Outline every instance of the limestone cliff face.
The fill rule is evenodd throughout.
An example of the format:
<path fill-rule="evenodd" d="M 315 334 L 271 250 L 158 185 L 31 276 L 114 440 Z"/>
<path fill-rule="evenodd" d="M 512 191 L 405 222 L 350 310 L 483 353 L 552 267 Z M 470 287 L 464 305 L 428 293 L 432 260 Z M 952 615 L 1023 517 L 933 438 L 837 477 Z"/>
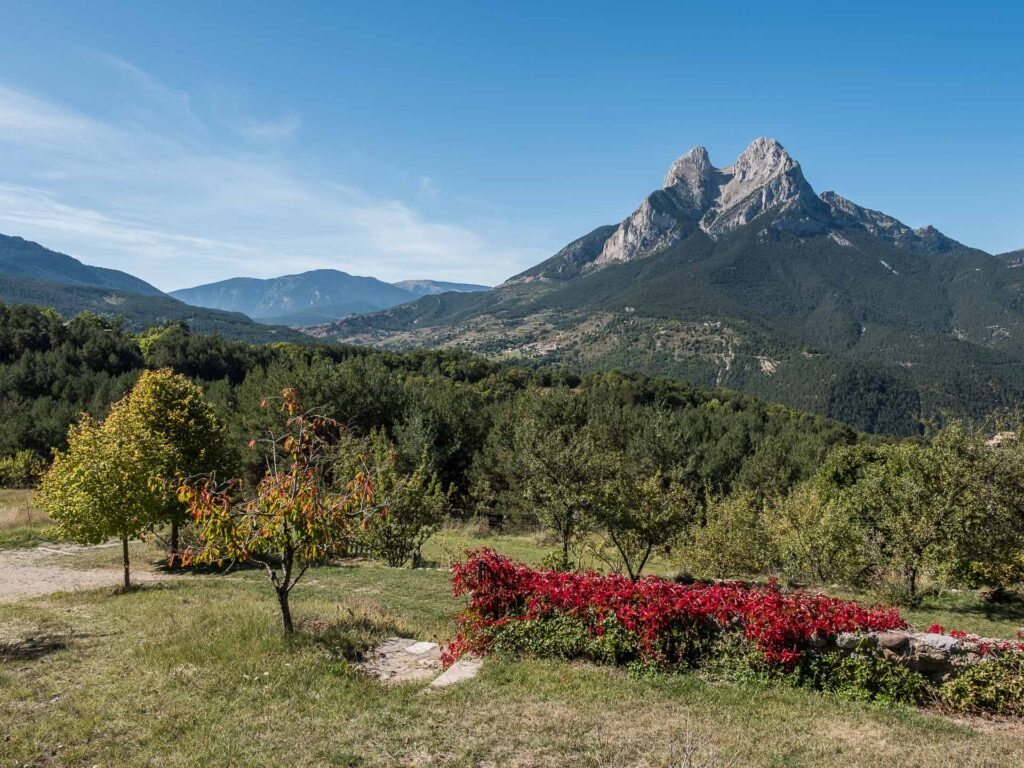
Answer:
<path fill-rule="evenodd" d="M 714 168 L 705 147 L 694 148 L 676 160 L 666 175 L 662 189 L 651 194 L 618 228 L 608 240 L 594 266 L 643 257 L 669 246 L 698 229 L 715 238 L 748 224 L 763 213 L 774 209 L 791 211 L 795 218 L 822 218 L 828 215 L 828 207 L 820 201 L 804 178 L 799 165 L 775 139 L 759 138 L 752 143 L 730 167 Z"/>

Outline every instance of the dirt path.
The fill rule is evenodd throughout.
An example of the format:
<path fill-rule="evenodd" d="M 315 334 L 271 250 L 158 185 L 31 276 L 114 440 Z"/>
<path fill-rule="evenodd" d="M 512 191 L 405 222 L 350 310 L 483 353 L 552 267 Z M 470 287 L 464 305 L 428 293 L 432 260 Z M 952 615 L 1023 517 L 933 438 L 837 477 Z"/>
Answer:
<path fill-rule="evenodd" d="M 63 566 L 60 562 L 61 558 L 73 556 L 78 553 L 96 549 L 121 546 L 115 543 L 88 547 L 69 545 L 40 546 L 33 548 L 0 550 L 0 603 L 11 603 L 26 598 L 59 592 L 106 587 L 115 588 L 121 584 L 123 576 L 121 569 L 105 568 L 81 569 Z M 172 578 L 161 574 L 149 572 L 132 572 L 132 581 L 141 583 Z"/>

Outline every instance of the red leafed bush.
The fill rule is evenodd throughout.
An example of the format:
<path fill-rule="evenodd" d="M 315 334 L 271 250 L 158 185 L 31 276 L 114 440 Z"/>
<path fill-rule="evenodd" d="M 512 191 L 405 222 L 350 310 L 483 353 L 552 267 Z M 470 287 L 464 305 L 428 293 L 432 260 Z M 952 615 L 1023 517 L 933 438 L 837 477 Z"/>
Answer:
<path fill-rule="evenodd" d="M 633 582 L 624 576 L 536 570 L 510 560 L 487 548 L 470 552 L 466 562 L 453 564 L 452 584 L 455 595 L 468 595 L 469 603 L 459 619 L 461 625 L 458 637 L 446 651 L 449 662 L 468 652 L 487 653 L 496 631 L 509 622 L 569 616 L 583 623 L 591 634 L 602 634 L 609 618 L 635 636 L 641 657 L 657 663 L 673 663 L 672 650 L 680 636 L 713 638 L 726 632 L 737 632 L 756 645 L 768 662 L 792 667 L 816 639 L 824 639 L 837 633 L 904 628 L 906 624 L 895 609 L 865 607 L 857 602 L 801 592 L 785 593 L 775 584 L 760 588 L 743 583 L 683 585 L 652 576 Z"/>

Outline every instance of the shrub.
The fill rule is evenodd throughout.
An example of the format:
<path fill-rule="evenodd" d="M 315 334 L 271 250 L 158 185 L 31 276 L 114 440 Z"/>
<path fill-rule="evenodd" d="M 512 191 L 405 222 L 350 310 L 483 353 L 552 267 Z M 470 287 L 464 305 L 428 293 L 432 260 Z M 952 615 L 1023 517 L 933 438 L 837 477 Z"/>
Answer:
<path fill-rule="evenodd" d="M 46 467 L 46 462 L 30 450 L 21 450 L 13 455 L 0 457 L 0 488 L 29 488 L 35 486 L 45 471 Z"/>
<path fill-rule="evenodd" d="M 972 713 L 991 713 L 1010 716 L 1024 716 L 1024 653 L 1010 652 L 981 662 L 962 671 L 956 678 L 943 684 L 939 690 L 939 699 L 942 704 L 954 711 Z"/>
<path fill-rule="evenodd" d="M 704 525 L 695 528 L 684 551 L 682 564 L 698 575 L 717 578 L 759 575 L 771 571 L 777 558 L 773 553 L 771 543 L 761 518 L 761 503 L 751 494 L 739 494 L 712 502 L 707 510 Z"/>
<path fill-rule="evenodd" d="M 763 512 L 763 522 L 773 550 L 777 552 L 783 572 L 790 578 L 819 583 L 834 582 L 855 585 L 863 584 L 871 571 L 873 563 L 868 540 L 863 530 L 850 520 L 836 505 L 825 502 L 815 487 L 807 483 L 794 490 L 789 496 L 777 500 L 766 506 Z"/>
<path fill-rule="evenodd" d="M 927 679 L 922 675 L 897 662 L 873 654 L 856 652 L 851 654 L 833 652 L 824 654 L 807 656 L 793 673 L 793 682 L 800 685 L 839 695 L 845 698 L 866 701 L 876 700 L 899 704 L 918 704 L 927 699 L 930 689 Z"/>
<path fill-rule="evenodd" d="M 483 652 L 491 649 L 496 635 L 513 622 L 568 617 L 582 624 L 589 635 L 600 636 L 606 632 L 609 618 L 632 636 L 640 658 L 666 668 L 693 663 L 693 654 L 724 633 L 737 633 L 755 645 L 768 663 L 791 668 L 817 639 L 838 633 L 904 627 L 904 623 L 895 610 L 865 607 L 855 602 L 799 592 L 785 594 L 776 586 L 752 587 L 742 583 L 682 585 L 652 576 L 635 581 L 619 575 L 532 570 L 486 549 L 472 553 L 466 563 L 453 564 L 453 589 L 456 595 L 468 594 L 470 599 L 456 640 L 449 649 L 449 659 L 468 651 Z"/>

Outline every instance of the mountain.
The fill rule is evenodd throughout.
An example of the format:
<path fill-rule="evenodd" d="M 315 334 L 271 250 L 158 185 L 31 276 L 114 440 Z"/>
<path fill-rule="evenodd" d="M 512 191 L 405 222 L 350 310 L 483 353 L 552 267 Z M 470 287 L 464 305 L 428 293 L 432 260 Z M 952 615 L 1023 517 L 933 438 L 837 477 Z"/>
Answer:
<path fill-rule="evenodd" d="M 426 296 L 417 302 L 311 329 L 315 335 L 388 347 L 459 346 L 501 358 L 565 364 L 588 369 L 614 366 L 682 376 L 702 385 L 728 386 L 796 407 L 823 413 L 872 431 L 910 433 L 919 430 L 919 417 L 944 409 L 978 416 L 998 407 L 1024 402 L 1024 270 L 1008 269 L 1007 260 L 961 244 L 932 227 L 912 228 L 890 216 L 858 205 L 833 192 L 815 194 L 798 163 L 778 141 L 762 138 L 753 142 L 733 164 L 718 169 L 700 146 L 676 159 L 658 188 L 620 223 L 599 227 L 490 292 Z"/>
<path fill-rule="evenodd" d="M 115 270 L 86 265 L 72 257 L 46 248 L 37 243 L 14 236 L 0 235 L 0 275 L 51 281 L 67 285 L 86 286 L 105 288 L 151 296 L 162 296 L 162 292 L 148 283 L 129 274 Z"/>
<path fill-rule="evenodd" d="M 457 283 L 424 279 L 417 280 L 405 280 L 391 284 L 397 287 L 407 291 L 418 297 L 429 295 L 435 295 L 447 292 L 461 292 L 466 293 L 490 290 L 490 286 L 474 284 Z"/>
<path fill-rule="evenodd" d="M 284 341 L 309 341 L 309 337 L 291 329 L 259 324 L 241 314 L 193 307 L 166 295 L 150 284 L 125 272 L 86 265 L 70 256 L 50 250 L 37 243 L 17 237 L 0 235 L 0 301 L 52 307 L 67 318 L 88 310 L 102 315 L 123 317 L 128 329 L 139 330 L 168 322 L 185 321 L 194 331 L 219 334 L 229 338 L 253 342 Z"/>
<path fill-rule="evenodd" d="M 488 287 L 427 280 L 412 280 L 391 284 L 369 277 L 354 276 L 338 270 L 323 269 L 269 279 L 235 278 L 171 292 L 171 296 L 194 306 L 241 312 L 258 321 L 294 326 L 316 325 L 333 321 L 350 315 L 367 313 L 409 302 L 425 295 L 432 295 L 450 291 L 485 291 Z"/>
<path fill-rule="evenodd" d="M 998 255 L 999 257 L 1013 266 L 1024 266 L 1024 248 Z"/>

